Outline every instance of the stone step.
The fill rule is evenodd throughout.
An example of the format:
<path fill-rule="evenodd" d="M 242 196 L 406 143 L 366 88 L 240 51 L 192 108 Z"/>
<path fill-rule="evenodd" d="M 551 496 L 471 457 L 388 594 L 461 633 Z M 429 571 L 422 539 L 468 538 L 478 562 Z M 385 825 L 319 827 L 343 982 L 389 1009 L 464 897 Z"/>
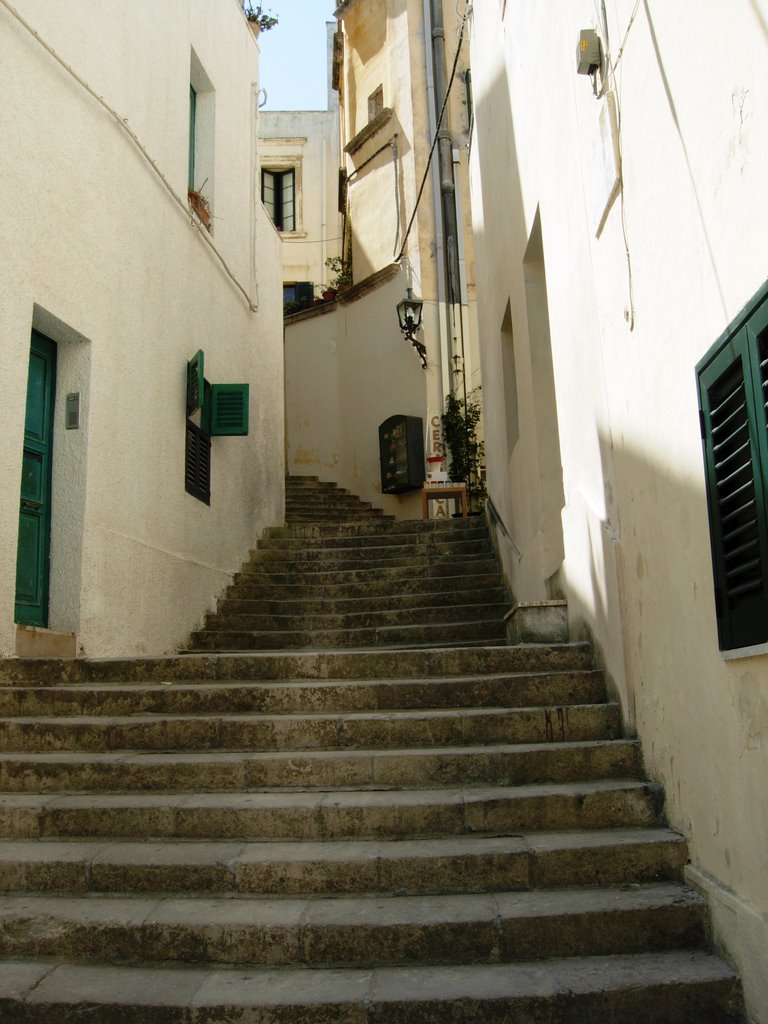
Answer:
<path fill-rule="evenodd" d="M 606 695 L 603 674 L 596 670 L 564 672 L 426 679 L 388 679 L 361 681 L 318 680 L 312 681 L 291 680 L 284 682 L 204 681 L 124 684 L 120 683 L 10 686 L 0 687 L 0 717 L 66 715 L 193 714 L 234 714 L 242 712 L 276 714 L 364 711 L 372 707 L 381 711 L 425 708 L 462 708 L 548 706 L 603 703 Z"/>
<path fill-rule="evenodd" d="M 339 522 L 324 524 L 309 524 L 295 523 L 289 526 L 268 527 L 263 534 L 264 539 L 279 538 L 286 538 L 293 542 L 300 538 L 321 539 L 353 538 L 374 535 L 381 538 L 383 543 L 389 543 L 391 539 L 399 543 L 396 539 L 403 534 L 431 534 L 448 537 L 466 532 L 484 532 L 487 536 L 487 526 L 484 519 L 477 517 L 422 520 L 395 520 L 387 516 L 385 521 L 356 520 L 352 522 Z"/>
<path fill-rule="evenodd" d="M 429 562 L 403 560 L 401 564 L 382 563 L 370 565 L 363 560 L 355 560 L 342 567 L 337 564 L 309 563 L 301 567 L 293 566 L 289 572 L 280 562 L 272 564 L 267 561 L 260 561 L 245 565 L 239 572 L 234 573 L 234 584 L 260 582 L 269 586 L 291 584 L 296 586 L 302 583 L 326 586 L 387 582 L 398 586 L 402 583 L 412 584 L 427 579 L 440 579 L 445 587 L 451 587 L 457 584 L 463 588 L 478 577 L 493 577 L 498 587 L 501 579 L 496 561 L 492 558 L 477 558 L 473 556 L 467 559 L 436 560 Z"/>
<path fill-rule="evenodd" d="M 275 574 L 235 574 L 236 583 L 229 586 L 226 593 L 227 598 L 261 599 L 270 598 L 285 600 L 329 598 L 355 602 L 373 598 L 386 600 L 390 606 L 412 595 L 438 594 L 449 603 L 455 593 L 457 601 L 466 588 L 498 591 L 501 587 L 500 577 L 497 572 L 455 576 L 417 576 L 398 579 L 395 584 L 385 575 L 383 579 L 368 579 L 360 575 L 354 580 L 347 580 L 343 576 L 336 582 L 304 576 L 299 580 L 291 574 L 282 574 L 279 581 Z"/>
<path fill-rule="evenodd" d="M 509 892 L 445 896 L 314 899 L 201 898 L 197 899 L 40 896 L 0 897 L 0 958 L 49 957 L 73 963 L 91 960 L 124 963 L 142 961 L 302 967 L 357 966 L 508 963 L 549 958 L 631 954 L 697 948 L 706 934 L 706 902 L 699 894 L 669 882 L 630 889 L 557 890 L 534 893 Z"/>
<path fill-rule="evenodd" d="M 635 826 L 651 827 L 660 823 L 662 790 L 646 781 L 620 779 L 510 787 L 465 787 L 443 790 L 352 790 L 288 792 L 113 794 L 5 794 L 0 797 L 0 837 L 10 839 L 114 838 L 195 839 L 322 839 L 414 839 L 538 830 L 580 830 Z"/>
<path fill-rule="evenodd" d="M 450 547 L 456 544 L 481 541 L 490 544 L 488 531 L 484 521 L 468 519 L 451 521 L 444 525 L 435 520 L 417 521 L 402 521 L 396 524 L 382 524 L 378 530 L 366 524 L 366 528 L 341 526 L 320 532 L 294 527 L 268 531 L 251 552 L 252 557 L 262 550 L 307 551 L 354 551 L 371 546 L 377 548 L 407 546 L 413 548 L 431 547 L 437 545 Z"/>
<path fill-rule="evenodd" d="M 412 651 L 363 651 L 256 653 L 245 655 L 193 655 L 144 658 L 63 661 L 56 659 L 8 659 L 0 662 L 0 684 L 10 685 L 28 681 L 60 684 L 82 681 L 142 681 L 262 679 L 268 680 L 309 679 L 343 680 L 406 679 L 493 673 L 543 672 L 591 668 L 591 651 L 588 643 L 474 647 Z"/>
<path fill-rule="evenodd" d="M 522 833 L 514 836 L 484 837 L 465 836 L 436 839 L 405 840 L 224 842 L 142 841 L 0 841 L 0 890 L 7 893 L 164 893 L 238 895 L 418 895 L 627 885 L 679 880 L 687 858 L 687 846 L 681 836 L 664 828 L 616 828 L 608 830 Z"/>
<path fill-rule="evenodd" d="M 462 1024 L 573 1024 L 691 1024 L 739 1024 L 742 1020 L 738 983 L 733 971 L 717 958 L 705 953 L 686 950 L 632 955 L 546 960 L 538 963 L 385 967 L 369 969 L 251 968 L 235 971 L 210 965 L 181 968 L 73 965 L 48 961 L 7 961 L 0 964 L 0 1024 L 60 1024 L 64 1021 L 125 1024 L 248 1024 Z"/>
<path fill-rule="evenodd" d="M 508 611 L 509 604 L 502 586 L 493 586 L 454 591 L 437 591 L 422 593 L 346 598 L 273 599 L 269 598 L 225 598 L 218 600 L 217 615 L 319 615 L 351 616 L 393 611 L 393 607 L 403 614 L 439 608 L 465 607 L 472 605 L 495 605 Z"/>
<path fill-rule="evenodd" d="M 165 751 L 244 750 L 251 751 L 366 750 L 397 747 L 401 750 L 421 746 L 472 745 L 482 743 L 540 743 L 592 739 L 615 739 L 622 729 L 618 705 L 579 705 L 570 707 L 510 709 L 502 708 L 403 711 L 395 712 L 351 712 L 326 715 L 178 715 L 174 716 L 134 715 L 128 717 L 26 718 L 0 719 L 0 749 L 6 753 L 21 751 Z"/>
<path fill-rule="evenodd" d="M 445 558 L 453 559 L 482 556 L 491 557 L 492 549 L 487 534 L 478 537 L 462 535 L 452 539 L 436 538 L 434 534 L 420 535 L 420 543 L 373 543 L 374 537 L 362 542 L 362 538 L 356 538 L 359 543 L 352 545 L 347 542 L 334 546 L 306 541 L 289 546 L 275 542 L 260 542 L 258 547 L 250 552 L 251 561 L 281 562 L 290 567 L 307 564 L 348 562 L 358 567 L 361 561 L 366 565 L 386 564 L 390 561 L 417 562 Z"/>
<path fill-rule="evenodd" d="M 243 561 L 239 571 L 244 574 L 253 573 L 285 574 L 292 573 L 299 575 L 318 573 L 337 573 L 384 570 L 392 571 L 392 578 L 398 579 L 398 574 L 392 570 L 411 569 L 414 574 L 429 575 L 432 569 L 439 566 L 443 575 L 472 577 L 475 563 L 482 565 L 482 571 L 487 573 L 489 565 L 493 564 L 493 557 L 487 549 L 449 554 L 429 550 L 403 551 L 399 548 L 391 548 L 389 554 L 368 556 L 364 549 L 331 553 L 327 558 L 312 552 L 295 552 L 293 557 L 285 558 L 284 552 L 272 551 L 259 552 L 256 559 Z"/>
<path fill-rule="evenodd" d="M 501 618 L 489 621 L 481 619 L 477 621 L 424 623 L 410 625 L 363 627 L 344 629 L 294 629 L 251 631 L 247 630 L 205 629 L 191 633 L 189 650 L 243 651 L 257 649 L 281 650 L 306 647 L 324 650 L 343 648 L 423 647 L 458 646 L 473 644 L 504 643 L 506 639 L 506 626 Z"/>
<path fill-rule="evenodd" d="M 516 709 L 497 708 L 282 715 L 187 715 L 165 716 L 150 715 L 0 719 L 0 748 L 5 752 L 71 751 L 90 752 L 130 750 L 163 751 L 247 750 L 251 751 L 362 750 L 374 748 L 440 747 L 491 744 L 566 742 L 618 737 L 620 730 L 620 712 L 617 704 Z"/>
<path fill-rule="evenodd" d="M 366 609 L 361 598 L 362 609 L 352 613 L 340 614 L 336 613 L 314 614 L 294 610 L 287 614 L 260 614 L 247 611 L 237 612 L 224 602 L 220 602 L 218 613 L 207 615 L 205 622 L 205 630 L 256 631 L 313 631 L 350 630 L 359 628 L 376 629 L 383 627 L 440 624 L 486 620 L 492 621 L 498 626 L 509 609 L 506 603 L 478 602 L 467 605 L 459 604 L 430 606 L 373 611 Z"/>
<path fill-rule="evenodd" d="M 438 748 L 407 750 L 267 752 L 208 752 L 10 753 L 0 753 L 0 793 L 82 791 L 104 792 L 169 791 L 236 792 L 261 788 L 300 789 L 359 788 L 382 789 L 415 789 L 483 785 L 510 786 L 546 782 L 566 782 L 639 777 L 640 751 L 636 740 L 622 739 L 560 743 Z"/>

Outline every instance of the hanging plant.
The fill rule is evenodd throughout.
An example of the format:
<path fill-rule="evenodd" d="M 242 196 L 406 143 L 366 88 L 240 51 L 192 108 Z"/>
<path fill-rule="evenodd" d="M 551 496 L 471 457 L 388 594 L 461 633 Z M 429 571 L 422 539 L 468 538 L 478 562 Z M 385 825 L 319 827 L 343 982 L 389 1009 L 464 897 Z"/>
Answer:
<path fill-rule="evenodd" d="M 485 483 L 481 475 L 481 461 L 484 454 L 484 442 L 477 437 L 477 429 L 482 413 L 478 387 L 462 398 L 451 392 L 446 396 L 445 411 L 441 417 L 443 440 L 450 459 L 448 470 L 452 482 L 466 482 L 469 506 L 476 511 L 481 511 L 486 494 Z"/>

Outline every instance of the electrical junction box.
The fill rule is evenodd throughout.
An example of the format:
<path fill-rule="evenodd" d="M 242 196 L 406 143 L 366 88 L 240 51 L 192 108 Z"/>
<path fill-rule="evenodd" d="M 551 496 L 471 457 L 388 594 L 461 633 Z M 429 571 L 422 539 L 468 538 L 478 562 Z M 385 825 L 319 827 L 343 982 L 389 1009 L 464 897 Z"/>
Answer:
<path fill-rule="evenodd" d="M 592 75 L 599 69 L 602 61 L 602 54 L 600 38 L 594 29 L 581 30 L 577 52 L 577 73 L 584 75 Z"/>

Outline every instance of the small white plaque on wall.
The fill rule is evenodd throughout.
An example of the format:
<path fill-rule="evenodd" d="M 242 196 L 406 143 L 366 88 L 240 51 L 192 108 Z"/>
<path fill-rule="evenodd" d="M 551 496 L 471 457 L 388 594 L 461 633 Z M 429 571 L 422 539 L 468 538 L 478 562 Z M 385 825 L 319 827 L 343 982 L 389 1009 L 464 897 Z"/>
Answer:
<path fill-rule="evenodd" d="M 603 99 L 589 157 L 586 186 L 590 205 L 590 221 L 596 237 L 600 236 L 609 212 L 620 187 L 618 135 L 615 94 L 607 91 Z"/>

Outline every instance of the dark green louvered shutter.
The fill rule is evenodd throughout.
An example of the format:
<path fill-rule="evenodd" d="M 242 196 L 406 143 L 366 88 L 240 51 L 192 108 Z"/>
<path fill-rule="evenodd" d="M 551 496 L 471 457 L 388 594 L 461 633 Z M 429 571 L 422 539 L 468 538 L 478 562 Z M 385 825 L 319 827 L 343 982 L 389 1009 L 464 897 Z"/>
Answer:
<path fill-rule="evenodd" d="M 211 442 L 209 437 L 195 424 L 191 420 L 187 420 L 186 427 L 185 458 L 185 490 L 191 495 L 210 506 L 210 454 Z"/>
<path fill-rule="evenodd" d="M 295 286 L 296 290 L 296 301 L 305 304 L 311 304 L 314 297 L 314 285 L 310 282 L 297 282 Z"/>
<path fill-rule="evenodd" d="M 210 436 L 243 436 L 248 434 L 249 426 L 249 384 L 215 384 L 211 386 L 210 421 Z"/>
<path fill-rule="evenodd" d="M 198 409 L 202 408 L 204 403 L 204 354 L 200 349 L 187 365 L 187 400 L 186 407 L 188 417 Z"/>
<path fill-rule="evenodd" d="M 720 649 L 734 649 L 768 642 L 768 512 L 766 499 L 768 475 L 768 447 L 766 403 L 768 396 L 768 303 L 763 303 L 711 354 L 700 365 L 698 379 L 707 484 Z"/>

